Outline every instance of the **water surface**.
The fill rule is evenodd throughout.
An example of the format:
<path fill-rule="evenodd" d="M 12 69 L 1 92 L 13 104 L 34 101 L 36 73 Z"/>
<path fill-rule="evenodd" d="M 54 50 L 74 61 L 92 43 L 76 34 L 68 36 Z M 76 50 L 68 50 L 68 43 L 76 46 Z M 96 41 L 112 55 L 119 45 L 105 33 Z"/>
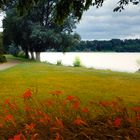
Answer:
<path fill-rule="evenodd" d="M 129 72 L 135 72 L 140 68 L 140 64 L 138 64 L 138 61 L 140 61 L 140 53 L 101 53 L 103 52 L 95 53 L 74 53 L 76 52 L 68 53 L 50 52 L 42 52 L 41 55 L 41 60 L 42 62 L 46 61 L 51 63 L 56 64 L 58 60 L 61 60 L 63 65 L 67 65 L 72 66 L 74 61 L 76 57 L 79 57 L 83 66 L 90 68 L 103 69 L 109 69 L 114 71 Z"/>

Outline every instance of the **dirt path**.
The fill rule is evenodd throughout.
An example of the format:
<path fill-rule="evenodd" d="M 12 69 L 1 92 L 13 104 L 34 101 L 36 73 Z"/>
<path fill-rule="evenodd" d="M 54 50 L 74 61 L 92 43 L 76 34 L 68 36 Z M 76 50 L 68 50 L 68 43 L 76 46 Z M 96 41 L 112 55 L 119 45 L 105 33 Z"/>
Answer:
<path fill-rule="evenodd" d="M 21 61 L 17 60 L 8 59 L 8 62 L 0 64 L 0 71 L 3 70 L 7 69 L 11 67 L 16 66 L 16 65 L 21 63 Z"/>

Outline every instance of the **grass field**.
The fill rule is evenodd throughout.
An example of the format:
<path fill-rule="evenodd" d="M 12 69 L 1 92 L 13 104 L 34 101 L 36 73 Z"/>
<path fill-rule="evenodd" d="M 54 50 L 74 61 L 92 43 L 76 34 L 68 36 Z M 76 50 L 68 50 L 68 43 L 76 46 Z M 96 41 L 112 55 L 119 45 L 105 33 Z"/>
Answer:
<path fill-rule="evenodd" d="M 132 74 L 90 69 L 79 67 L 68 67 L 36 62 L 21 59 L 21 63 L 13 67 L 0 72 L 0 139 L 5 140 L 47 140 L 45 139 L 54 140 L 98 140 L 96 139 L 105 140 L 111 139 L 114 140 L 131 140 L 136 140 L 140 138 L 140 92 L 139 88 L 140 82 L 140 74 L 138 73 Z M 13 57 L 7 57 L 13 60 Z M 120 98 L 113 99 L 116 97 L 122 97 Z M 122 102 L 121 98 L 125 100 Z"/>
<path fill-rule="evenodd" d="M 22 63 L 17 66 L 8 69 L 4 71 L 0 71 L 0 99 L 10 98 L 8 97 L 13 98 L 22 95 L 26 89 L 30 88 L 31 89 L 36 90 L 37 94 L 36 95 L 39 99 L 43 99 L 50 96 L 49 92 L 55 90 L 61 90 L 64 94 L 61 96 L 75 95 L 85 102 L 90 99 L 99 100 L 109 100 L 118 96 L 124 99 L 127 103 L 132 104 L 136 104 L 140 103 L 140 74 L 138 73 L 133 74 L 125 73 L 114 72 L 102 70 L 98 70 L 82 68 L 60 66 L 52 65 L 44 63 L 23 61 Z"/>

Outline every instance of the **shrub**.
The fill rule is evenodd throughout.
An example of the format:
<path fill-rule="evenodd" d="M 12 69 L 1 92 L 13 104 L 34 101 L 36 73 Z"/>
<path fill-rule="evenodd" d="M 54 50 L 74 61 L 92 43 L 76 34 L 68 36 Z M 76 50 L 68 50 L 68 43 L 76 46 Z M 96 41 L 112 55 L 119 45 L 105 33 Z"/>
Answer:
<path fill-rule="evenodd" d="M 0 55 L 0 63 L 2 63 L 7 62 L 6 57 L 2 55 Z"/>
<path fill-rule="evenodd" d="M 81 62 L 80 57 L 75 57 L 75 59 L 73 63 L 73 66 L 76 67 L 80 67 L 81 66 Z"/>
<path fill-rule="evenodd" d="M 66 140 L 90 140 L 88 139 L 96 140 L 98 139 L 103 140 L 112 139 L 112 140 L 117 138 L 119 140 L 124 139 L 128 139 L 135 140 L 140 138 L 140 106 L 130 107 L 132 108 L 126 108 L 120 98 L 116 98 L 115 100 L 111 101 L 103 101 L 97 102 L 94 100 L 87 102 L 87 105 L 83 106 L 82 103 L 78 97 L 70 95 L 65 98 L 59 98 L 63 92 L 58 90 L 49 92 L 54 97 L 42 100 L 44 101 L 39 101 L 33 97 L 34 93 L 28 89 L 22 96 L 24 105 L 22 108 L 18 106 L 15 100 L 13 101 L 9 99 L 5 99 L 1 106 L 0 115 L 0 139 L 19 140 L 26 139 L 34 140 L 39 139 L 44 140 L 48 139 L 61 140 L 65 139 Z"/>
<path fill-rule="evenodd" d="M 18 53 L 18 57 L 25 58 L 25 52 L 23 51 L 19 51 Z"/>
<path fill-rule="evenodd" d="M 62 60 L 57 60 L 56 66 L 57 65 L 59 66 L 62 65 Z"/>
<path fill-rule="evenodd" d="M 19 52 L 20 52 L 20 49 L 16 46 L 15 46 L 13 42 L 9 47 L 9 53 L 16 57 L 17 57 Z"/>

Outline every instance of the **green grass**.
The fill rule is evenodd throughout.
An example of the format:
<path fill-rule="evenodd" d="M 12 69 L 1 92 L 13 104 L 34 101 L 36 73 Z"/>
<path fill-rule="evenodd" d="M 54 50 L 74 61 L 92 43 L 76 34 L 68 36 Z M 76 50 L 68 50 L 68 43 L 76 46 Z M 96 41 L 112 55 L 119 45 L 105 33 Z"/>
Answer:
<path fill-rule="evenodd" d="M 61 90 L 65 93 L 61 96 L 75 95 L 81 98 L 85 102 L 90 99 L 97 100 L 109 100 L 118 96 L 124 99 L 127 103 L 132 104 L 136 104 L 140 103 L 140 74 L 138 73 L 133 74 L 116 72 L 101 70 L 88 69 L 80 67 L 70 67 L 51 65 L 45 63 L 33 62 L 23 62 L 16 66 L 0 72 L 0 99 L 2 100 L 6 98 L 12 98 L 21 96 L 27 88 L 30 88 L 37 91 L 37 95 L 36 95 L 39 99 L 43 99 L 50 96 L 49 92 L 53 90 Z"/>

